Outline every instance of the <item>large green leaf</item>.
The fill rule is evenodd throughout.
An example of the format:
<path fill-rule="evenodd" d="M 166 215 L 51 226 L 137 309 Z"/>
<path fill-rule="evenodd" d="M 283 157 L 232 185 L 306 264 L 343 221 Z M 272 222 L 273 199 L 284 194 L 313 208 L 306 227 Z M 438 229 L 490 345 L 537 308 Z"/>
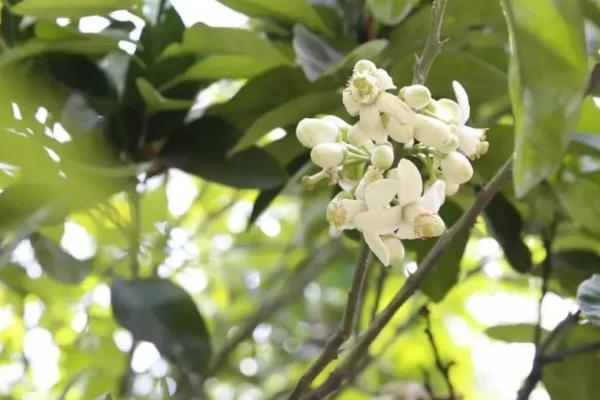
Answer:
<path fill-rule="evenodd" d="M 557 169 L 577 121 L 582 95 L 587 83 L 587 59 L 581 12 L 577 1 L 537 0 L 533 1 L 503 0 L 511 37 L 510 87 L 516 130 L 514 181 L 517 196 L 522 197 L 532 188 Z"/>
<path fill-rule="evenodd" d="M 141 0 L 54 0 L 50 1 L 46 0 L 24 0 L 11 7 L 11 11 L 17 15 L 30 16 L 48 19 L 55 19 L 61 17 L 76 19 L 86 16 L 95 15 L 104 15 L 116 10 L 129 9 L 136 5 L 141 4 Z"/>
<path fill-rule="evenodd" d="M 298 64 L 302 67 L 308 79 L 312 81 L 316 80 L 325 71 L 331 66 L 341 59 L 342 55 L 320 37 L 303 26 L 298 24 L 293 29 L 294 34 L 292 42 Z"/>
<path fill-rule="evenodd" d="M 555 191 L 564 207 L 568 213 L 578 225 L 595 234 L 600 235 L 600 204 L 592 199 L 600 198 L 600 186 L 589 180 L 580 177 L 575 180 L 559 182 L 555 186 Z"/>
<path fill-rule="evenodd" d="M 249 79 L 267 70 L 286 63 L 268 58 L 258 58 L 254 55 L 236 54 L 216 54 L 207 56 L 193 65 L 180 76 L 176 78 L 176 82 L 196 80 L 214 80 L 226 78 L 231 79 Z"/>
<path fill-rule="evenodd" d="M 91 267 L 88 262 L 79 260 L 75 258 L 70 254 L 65 251 L 56 243 L 52 240 L 40 234 L 36 234 L 31 237 L 31 243 L 35 251 L 36 257 L 45 272 L 53 278 L 65 283 L 72 284 L 80 283 L 87 275 Z"/>
<path fill-rule="evenodd" d="M 265 134 L 278 127 L 283 127 L 289 125 L 294 125 L 300 120 L 305 117 L 312 117 L 317 114 L 321 113 L 325 113 L 332 110 L 338 106 L 341 99 L 341 95 L 336 89 L 324 92 L 318 92 L 305 94 L 289 101 L 274 109 L 266 113 L 256 120 L 245 133 L 231 152 L 236 153 L 252 146 Z"/>
<path fill-rule="evenodd" d="M 373 14 L 377 19 L 385 24 L 394 25 L 399 22 L 410 13 L 413 8 L 419 3 L 419 0 L 367 0 L 367 5 Z"/>
<path fill-rule="evenodd" d="M 115 318 L 121 325 L 129 330 L 137 340 L 143 340 L 151 342 L 155 345 L 162 355 L 170 359 L 177 365 L 189 371 L 200 372 L 205 370 L 208 365 L 211 355 L 211 347 L 209 334 L 206 325 L 193 300 L 184 290 L 170 281 L 153 278 L 147 279 L 135 279 L 127 281 L 116 279 L 111 288 L 111 304 Z"/>
<path fill-rule="evenodd" d="M 298 22 L 327 35 L 332 35 L 331 30 L 324 24 L 319 15 L 310 5 L 307 0 L 286 0 L 285 5 L 279 0 L 218 0 L 223 4 L 250 16 L 262 18 L 271 18 L 287 22 Z"/>
<path fill-rule="evenodd" d="M 570 295 L 574 296 L 579 285 L 593 274 L 600 274 L 600 256 L 594 252 L 582 249 L 566 249 L 553 253 L 551 257 L 552 272 L 551 279 Z"/>
<path fill-rule="evenodd" d="M 286 182 L 287 175 L 283 167 L 276 162 L 274 158 L 261 149 L 253 147 L 229 157 L 226 155 L 240 136 L 240 132 L 216 118 L 205 118 L 193 122 L 185 127 L 182 131 L 175 133 L 163 149 L 160 156 L 161 160 L 169 166 L 180 168 L 186 171 L 212 181 L 239 188 L 250 188 L 269 189 L 277 187 Z"/>

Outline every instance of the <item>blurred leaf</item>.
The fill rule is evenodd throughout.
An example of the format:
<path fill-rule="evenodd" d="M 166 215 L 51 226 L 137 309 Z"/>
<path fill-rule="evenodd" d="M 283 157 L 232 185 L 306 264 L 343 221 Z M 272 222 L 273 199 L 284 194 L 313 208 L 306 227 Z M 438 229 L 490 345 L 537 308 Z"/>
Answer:
<path fill-rule="evenodd" d="M 189 371 L 201 372 L 206 370 L 211 356 L 211 347 L 209 334 L 204 321 L 192 299 L 184 290 L 170 281 L 154 278 L 127 280 L 116 279 L 111 288 L 111 303 L 114 315 L 117 321 L 131 332 L 136 340 L 144 340 L 153 343 L 163 356 L 167 357 L 177 365 Z"/>
<path fill-rule="evenodd" d="M 89 58 L 83 55 L 77 54 L 47 54 L 43 60 L 47 68 L 57 81 L 71 89 L 80 91 L 87 95 L 97 97 L 112 97 L 115 93 L 114 89 L 105 72 L 94 62 Z"/>
<path fill-rule="evenodd" d="M 298 24 L 294 26 L 294 34 L 292 42 L 296 56 L 296 61 L 302 68 L 307 77 L 310 81 L 314 81 L 319 77 L 330 67 L 340 60 L 342 55 L 321 38 L 302 25 Z"/>
<path fill-rule="evenodd" d="M 592 199 L 596 199 L 600 197 L 600 186 L 586 179 L 580 177 L 574 181 L 565 182 L 565 181 L 560 182 L 555 185 L 555 192 L 568 213 L 580 226 L 596 234 L 600 234 L 600 204 Z"/>
<path fill-rule="evenodd" d="M 278 197 L 284 187 L 277 187 L 269 190 L 261 191 L 256 197 L 253 204 L 252 211 L 248 220 L 247 227 L 249 229 L 265 210 L 270 206 L 274 199 Z"/>
<path fill-rule="evenodd" d="M 577 121 L 582 94 L 587 83 L 587 61 L 582 19 L 578 1 L 558 2 L 550 0 L 539 0 L 524 2 L 517 0 L 504 0 L 503 3 L 511 34 L 512 54 L 510 70 L 510 85 L 516 129 L 514 181 L 517 196 L 521 197 L 557 169 Z"/>
<path fill-rule="evenodd" d="M 195 80 L 214 80 L 226 78 L 231 79 L 249 79 L 274 67 L 284 64 L 283 62 L 275 61 L 265 58 L 258 58 L 255 56 L 240 54 L 220 54 L 208 56 L 196 63 L 175 79 L 173 82 L 177 82 Z"/>
<path fill-rule="evenodd" d="M 592 97 L 588 96 L 584 101 L 582 105 L 578 123 L 577 128 L 577 133 L 587 134 L 591 134 L 600 135 L 600 103 Z"/>
<path fill-rule="evenodd" d="M 97 15 L 105 15 L 117 10 L 128 9 L 141 3 L 139 0 L 54 0 L 50 1 L 44 0 L 24 0 L 11 7 L 11 11 L 16 14 L 31 16 L 39 18 L 54 19 L 62 17 L 76 19 L 86 16 Z"/>
<path fill-rule="evenodd" d="M 179 168 L 208 180 L 239 188 L 248 188 L 271 189 L 279 186 L 286 181 L 287 175 L 283 167 L 263 150 L 255 147 L 250 148 L 227 158 L 227 153 L 240 137 L 240 133 L 234 128 L 215 118 L 203 118 L 189 124 L 181 131 L 173 135 L 161 152 L 160 158 L 169 166 Z"/>
<path fill-rule="evenodd" d="M 268 112 L 257 119 L 244 134 L 234 147 L 231 152 L 233 154 L 246 149 L 253 145 L 264 135 L 276 128 L 296 124 L 303 118 L 310 117 L 333 110 L 338 106 L 342 95 L 336 90 L 312 93 L 305 94 L 291 100 Z"/>
<path fill-rule="evenodd" d="M 594 252 L 582 249 L 569 249 L 556 252 L 551 255 L 552 271 L 551 279 L 555 280 L 563 289 L 567 291 L 569 295 L 575 295 L 578 287 L 582 282 L 593 274 L 600 274 L 600 256 Z"/>
<path fill-rule="evenodd" d="M 30 239 L 33 247 L 35 251 L 36 257 L 43 269 L 48 275 L 57 280 L 69 284 L 77 284 L 84 280 L 92 267 L 88 262 L 78 260 L 61 248 L 60 245 L 40 234 L 35 234 Z"/>
<path fill-rule="evenodd" d="M 579 287 L 577 293 L 577 301 L 584 317 L 592 323 L 596 325 L 600 325 L 600 275 L 594 274 L 592 277 L 584 281 Z"/>
<path fill-rule="evenodd" d="M 523 221 L 519 212 L 508 200 L 502 193 L 498 193 L 491 201 L 485 210 L 485 216 L 492 234 L 498 241 L 502 248 L 506 259 L 515 270 L 521 273 L 528 272 L 532 266 L 531 253 L 529 249 L 522 240 L 523 230 Z"/>
<path fill-rule="evenodd" d="M 419 0 L 367 0 L 367 5 L 377 20 L 378 20 L 385 24 L 394 25 L 398 23 L 409 14 L 412 10 L 419 2 Z"/>
<path fill-rule="evenodd" d="M 355 64 L 362 59 L 367 59 L 374 60 L 387 45 L 387 40 L 383 39 L 377 39 L 362 44 L 356 47 L 323 72 L 323 78 L 334 76 L 341 82 L 345 83 L 350 75 Z"/>
<path fill-rule="evenodd" d="M 167 111 L 186 110 L 190 109 L 193 104 L 192 100 L 169 99 L 164 97 L 159 91 L 154 88 L 150 82 L 143 78 L 137 78 L 136 83 L 137 87 L 146 105 L 148 114 L 152 114 L 161 111 Z"/>
<path fill-rule="evenodd" d="M 279 0 L 218 0 L 223 4 L 250 16 L 261 18 L 272 18 L 285 21 L 302 23 L 309 27 L 327 35 L 332 35 L 331 30 L 327 27 L 313 8 L 309 4 L 307 0 L 287 0 L 284 8 Z"/>
<path fill-rule="evenodd" d="M 0 68 L 3 68 L 11 64 L 30 57 L 44 53 L 70 53 L 79 54 L 102 55 L 119 50 L 118 40 L 98 35 L 94 35 L 83 38 L 52 41 L 45 41 L 37 39 L 31 39 L 17 47 L 4 52 L 0 56 Z"/>
<path fill-rule="evenodd" d="M 439 267 L 435 272 L 426 278 L 420 289 L 434 302 L 440 302 L 457 282 L 460 269 L 460 265 L 470 232 L 461 235 L 454 241 L 445 254 L 439 261 Z M 464 213 L 462 209 L 452 202 L 446 202 L 440 210 L 440 215 L 448 226 L 452 226 L 460 217 Z M 422 260 L 433 246 L 437 239 L 427 239 L 414 244 L 417 246 L 418 262 Z"/>
<path fill-rule="evenodd" d="M 534 337 L 535 325 L 529 324 L 522 323 L 518 324 L 511 324 L 499 325 L 488 328 L 485 332 L 491 339 L 512 343 L 529 343 L 533 342 Z"/>

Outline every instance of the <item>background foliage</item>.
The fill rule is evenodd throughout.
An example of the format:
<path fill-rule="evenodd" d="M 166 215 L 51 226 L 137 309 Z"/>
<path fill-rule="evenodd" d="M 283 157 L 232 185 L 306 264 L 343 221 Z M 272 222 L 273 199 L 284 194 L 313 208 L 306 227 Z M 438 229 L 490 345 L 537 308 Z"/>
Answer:
<path fill-rule="evenodd" d="M 292 134 L 299 119 L 326 112 L 349 120 L 341 104 L 341 91 L 356 61 L 367 57 L 388 70 L 398 86 L 410 84 L 415 54 L 422 50 L 429 27 L 431 0 L 219 0 L 223 4 L 250 17 L 245 28 L 216 27 L 203 23 L 185 26 L 177 9 L 166 0 L 3 0 L 0 39 L 0 391 L 7 398 L 48 399 L 91 399 L 111 393 L 117 398 L 283 399 L 325 344 L 340 320 L 358 249 L 353 237 L 331 238 L 323 213 L 333 193 L 329 186 L 305 193 L 298 178 L 309 171 L 308 155 Z M 599 68 L 594 69 L 600 38 L 600 2 L 593 0 L 449 0 L 441 33 L 447 40 L 426 81 L 435 97 L 451 97 L 451 82 L 458 79 L 470 93 L 474 126 L 489 127 L 490 153 L 475 163 L 476 177 L 441 212 L 450 224 L 468 208 L 480 189 L 515 151 L 513 183 L 497 194 L 469 234 L 454 242 L 438 269 L 378 337 L 359 376 L 337 396 L 341 399 L 408 399 L 426 381 L 440 399 L 449 394 L 425 331 L 428 320 L 456 391 L 466 399 L 515 399 L 518 384 L 529 371 L 534 338 L 547 336 L 574 306 L 579 284 L 600 270 L 600 127 Z M 592 400 L 599 398 L 598 355 L 592 349 L 545 365 L 537 398 Z M 394 295 L 434 242 L 411 243 L 404 269 L 371 268 L 358 331 L 368 326 L 374 313 Z M 581 287 L 579 299 L 586 321 L 572 322 L 552 349 L 556 352 L 599 340 L 600 282 L 596 276 Z M 526 360 L 517 374 L 497 364 L 492 377 L 481 372 L 503 351 Z M 540 329 L 536 310 L 540 289 L 545 295 Z"/>

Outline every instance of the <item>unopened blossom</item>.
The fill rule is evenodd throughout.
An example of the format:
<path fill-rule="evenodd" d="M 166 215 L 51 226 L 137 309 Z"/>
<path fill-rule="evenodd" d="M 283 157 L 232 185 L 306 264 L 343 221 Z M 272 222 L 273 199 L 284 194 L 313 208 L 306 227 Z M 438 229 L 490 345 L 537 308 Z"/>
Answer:
<path fill-rule="evenodd" d="M 298 140 L 304 147 L 311 148 L 323 143 L 331 143 L 336 141 L 339 134 L 340 128 L 330 119 L 305 118 L 298 123 L 296 130 L 296 136 Z"/>
<path fill-rule="evenodd" d="M 385 143 L 376 146 L 373 150 L 371 156 L 371 164 L 376 168 L 380 169 L 385 170 L 389 169 L 392 165 L 394 161 L 394 153 L 392 145 L 389 143 Z"/>
<path fill-rule="evenodd" d="M 446 155 L 441 159 L 440 166 L 446 182 L 457 184 L 462 184 L 467 182 L 473 177 L 473 169 L 470 162 L 462 153 L 455 151 Z"/>
<path fill-rule="evenodd" d="M 408 106 L 415 110 L 421 110 L 425 108 L 429 105 L 432 100 L 431 93 L 428 88 L 422 85 L 417 84 L 402 88 L 399 94 Z"/>
<path fill-rule="evenodd" d="M 420 142 L 426 145 L 434 148 L 444 153 L 448 153 L 455 150 L 459 145 L 459 139 L 451 130 L 450 126 L 446 123 L 436 118 L 420 114 L 416 116 L 416 121 L 414 127 L 414 137 Z"/>
<path fill-rule="evenodd" d="M 311 154 L 311 158 L 314 163 L 319 166 L 323 168 L 331 168 L 336 167 L 342 164 L 344 160 L 345 154 L 345 149 L 343 145 L 339 143 L 322 143 L 317 145 L 312 149 Z"/>

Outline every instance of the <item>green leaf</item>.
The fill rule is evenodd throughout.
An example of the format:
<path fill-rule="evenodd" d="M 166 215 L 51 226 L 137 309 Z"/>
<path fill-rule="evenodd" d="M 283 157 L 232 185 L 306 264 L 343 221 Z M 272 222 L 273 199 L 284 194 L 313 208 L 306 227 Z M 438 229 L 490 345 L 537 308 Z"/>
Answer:
<path fill-rule="evenodd" d="M 201 372 L 206 370 L 211 356 L 211 346 L 209 334 L 206 325 L 193 300 L 188 293 L 170 281 L 154 278 L 136 279 L 126 281 L 119 279 L 115 280 L 111 288 L 111 303 L 114 315 L 119 324 L 129 330 L 136 340 L 148 341 L 154 344 L 162 355 L 170 359 L 177 365 L 188 371 Z"/>
<path fill-rule="evenodd" d="M 24 0 L 11 7 L 11 11 L 17 15 L 30 16 L 47 19 L 54 19 L 62 17 L 76 19 L 86 16 L 97 15 L 105 15 L 117 10 L 130 9 L 134 6 L 140 4 L 140 0 L 54 0 L 50 1 L 44 0 Z"/>
<path fill-rule="evenodd" d="M 240 132 L 217 118 L 203 118 L 189 124 L 181 131 L 174 134 L 162 150 L 160 158 L 166 165 L 179 168 L 208 180 L 239 188 L 248 188 L 271 189 L 282 185 L 288 179 L 284 168 L 262 149 L 252 147 L 229 158 L 226 154 L 240 137 Z"/>
<path fill-rule="evenodd" d="M 509 263 L 517 272 L 524 273 L 530 270 L 532 266 L 531 253 L 529 249 L 522 240 L 523 228 L 523 221 L 519 212 L 508 200 L 502 193 L 498 193 L 491 201 L 485 210 L 485 216 L 492 234 L 500 244 Z"/>
<path fill-rule="evenodd" d="M 424 293 L 434 302 L 440 302 L 457 282 L 460 269 L 460 265 L 468 239 L 469 234 L 468 232 L 461 235 L 455 240 L 446 253 L 439 261 L 439 266 L 435 273 L 426 278 L 421 288 Z M 446 202 L 439 212 L 448 227 L 454 224 L 463 213 L 462 209 L 452 202 Z M 437 239 L 428 239 L 415 243 L 419 262 L 424 258 L 434 244 Z"/>
<path fill-rule="evenodd" d="M 523 323 L 518 324 L 511 324 L 499 325 L 488 328 L 485 332 L 491 339 L 512 343 L 531 343 L 534 338 L 535 325 Z"/>
<path fill-rule="evenodd" d="M 105 72 L 93 61 L 89 57 L 79 54 L 47 54 L 43 59 L 47 68 L 57 81 L 71 89 L 78 90 L 88 95 L 96 97 L 113 97 L 116 92 Z"/>
<path fill-rule="evenodd" d="M 37 39 L 31 39 L 17 47 L 4 52 L 0 56 L 0 68 L 3 68 L 13 63 L 44 53 L 67 53 L 97 55 L 104 55 L 111 52 L 119 50 L 118 41 L 111 38 L 94 35 L 95 36 L 83 37 L 78 39 L 74 39 L 51 41 L 45 41 Z"/>
<path fill-rule="evenodd" d="M 600 198 L 600 186 L 591 181 L 579 176 L 576 180 L 559 182 L 554 185 L 556 193 L 567 212 L 577 224 L 595 234 L 600 235 L 600 204 L 592 199 Z"/>
<path fill-rule="evenodd" d="M 581 310 L 583 315 L 593 324 L 600 326 L 600 275 L 594 274 L 593 276 L 583 282 L 579 287 L 577 293 L 577 301 Z"/>
<path fill-rule="evenodd" d="M 551 279 L 557 283 L 562 289 L 566 290 L 569 295 L 575 295 L 578 287 L 582 282 L 593 274 L 600 274 L 600 256 L 594 252 L 582 249 L 570 249 L 559 251 L 551 255 L 552 271 Z"/>
<path fill-rule="evenodd" d="M 284 7 L 280 0 L 219 0 L 220 3 L 253 17 L 264 18 L 271 18 L 287 22 L 299 22 L 326 35 L 331 36 L 332 32 L 323 22 L 316 11 L 312 8 L 306 0 L 287 0 Z"/>
<path fill-rule="evenodd" d="M 214 80 L 226 78 L 231 79 L 249 79 L 272 68 L 274 68 L 285 63 L 266 58 L 258 58 L 255 56 L 240 54 L 219 54 L 207 56 L 193 65 L 180 76 L 176 78 L 175 82 L 198 80 Z"/>
<path fill-rule="evenodd" d="M 341 94 L 336 90 L 322 92 L 308 93 L 289 101 L 274 109 L 269 111 L 257 119 L 244 134 L 240 140 L 232 150 L 231 155 L 246 149 L 253 145 L 264 135 L 276 128 L 295 124 L 305 117 L 312 117 L 317 114 L 322 113 L 326 113 L 339 105 L 341 98 Z"/>
<path fill-rule="evenodd" d="M 307 77 L 310 81 L 314 81 L 319 77 L 330 67 L 340 60 L 342 55 L 320 37 L 303 26 L 298 24 L 294 26 L 294 34 L 292 42 L 296 57 L 297 63 L 301 66 Z"/>
<path fill-rule="evenodd" d="M 186 110 L 190 109 L 193 104 L 193 100 L 169 99 L 164 97 L 159 91 L 154 88 L 150 82 L 143 78 L 137 78 L 136 83 L 138 90 L 146 105 L 148 114 L 152 114 L 161 111 L 169 111 Z"/>
<path fill-rule="evenodd" d="M 384 39 L 377 39 L 362 44 L 356 47 L 350 52 L 344 56 L 338 61 L 329 67 L 323 74 L 323 78 L 332 76 L 336 76 L 340 82 L 345 82 L 351 74 L 352 69 L 358 60 L 367 59 L 374 60 L 388 44 L 388 41 Z"/>
<path fill-rule="evenodd" d="M 518 0 L 503 0 L 511 38 L 512 52 L 510 67 L 510 88 L 516 129 L 514 181 L 517 196 L 521 197 L 557 169 L 577 121 L 582 95 L 587 83 L 587 62 L 582 15 L 577 1 L 538 0 L 525 2 Z"/>
<path fill-rule="evenodd" d="M 32 246 L 35 251 L 36 257 L 45 272 L 53 278 L 64 283 L 71 284 L 77 284 L 84 280 L 92 266 L 87 262 L 76 259 L 70 254 L 63 250 L 60 245 L 40 234 L 35 234 L 30 239 Z"/>
<path fill-rule="evenodd" d="M 250 217 L 248 219 L 247 228 L 250 229 L 254 223 L 266 209 L 270 206 L 274 199 L 278 197 L 284 187 L 275 188 L 263 191 L 260 192 L 255 199 Z"/>
<path fill-rule="evenodd" d="M 367 0 L 367 5 L 377 20 L 388 25 L 394 25 L 398 23 L 410 13 L 419 2 L 419 0 Z"/>

